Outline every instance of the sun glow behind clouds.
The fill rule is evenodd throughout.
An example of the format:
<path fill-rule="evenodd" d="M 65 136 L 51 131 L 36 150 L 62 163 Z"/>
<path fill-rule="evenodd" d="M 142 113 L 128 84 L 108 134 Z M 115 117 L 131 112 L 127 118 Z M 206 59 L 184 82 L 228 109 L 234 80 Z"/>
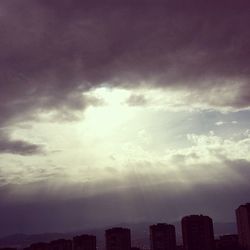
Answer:
<path fill-rule="evenodd" d="M 153 161 L 162 154 L 169 143 L 173 146 L 176 142 L 170 140 L 171 134 L 174 135 L 175 128 L 171 125 L 174 120 L 179 118 L 180 114 L 168 111 L 169 106 L 165 102 L 171 102 L 176 94 L 166 91 L 147 89 L 138 89 L 133 91 L 124 89 L 102 87 L 89 92 L 87 95 L 102 100 L 103 106 L 93 106 L 88 108 L 85 112 L 85 118 L 78 126 L 78 130 L 82 130 L 82 138 L 87 139 L 98 153 L 99 157 L 105 154 L 106 161 L 102 161 L 101 164 L 110 160 L 109 157 L 116 160 L 116 168 L 122 168 L 126 162 L 134 162 L 144 160 Z"/>
<path fill-rule="evenodd" d="M 135 92 L 117 88 L 110 88 L 102 87 L 83 94 L 83 97 L 94 98 L 101 100 L 102 105 L 97 105 L 89 106 L 82 113 L 82 118 L 71 122 L 54 119 L 53 113 L 45 113 L 39 114 L 39 119 L 22 124 L 18 124 L 13 131 L 12 135 L 14 139 L 27 140 L 31 138 L 36 143 L 42 144 L 46 146 L 46 154 L 28 157 L 16 156 L 15 160 L 9 155 L 5 155 L 3 160 L 8 166 L 6 176 L 12 176 L 10 182 L 19 182 L 17 175 L 24 175 L 29 177 L 25 179 L 25 182 L 40 180 L 50 178 L 58 180 L 67 178 L 70 181 L 96 181 L 116 176 L 125 177 L 130 171 L 134 171 L 136 163 L 141 161 L 152 162 L 160 155 L 160 148 L 161 128 L 153 127 L 158 124 L 154 117 L 155 115 L 152 106 L 136 105 L 131 106 L 127 102 L 131 95 L 145 95 L 150 96 L 150 92 L 141 91 Z M 140 164 L 140 172 L 146 174 L 149 170 L 147 164 Z M 154 95 L 154 99 L 160 96 Z M 17 164 L 24 167 L 16 167 Z M 17 173 L 15 178 L 13 173 Z"/>
<path fill-rule="evenodd" d="M 126 105 L 124 105 L 125 100 L 129 97 L 129 92 L 125 90 L 119 89 L 113 89 L 102 87 L 104 88 L 99 88 L 89 93 L 89 95 L 97 98 L 103 100 L 104 104 L 102 106 L 94 107 L 93 106 L 88 108 L 85 113 L 85 119 L 83 122 L 84 127 L 87 127 L 90 134 L 92 134 L 95 136 L 104 136 L 111 135 L 117 131 L 115 130 L 122 129 L 123 126 L 128 125 L 128 122 L 132 119 L 136 112 L 132 109 Z"/>
<path fill-rule="evenodd" d="M 225 118 L 216 117 L 209 123 L 209 118 L 206 119 L 206 131 L 202 123 L 203 113 L 188 110 L 184 111 L 177 108 L 171 109 L 181 103 L 180 95 L 177 99 L 177 92 L 163 91 L 156 89 L 138 89 L 133 91 L 126 89 L 102 87 L 95 89 L 83 94 L 83 98 L 100 100 L 97 105 L 89 105 L 85 110 L 77 111 L 80 119 L 69 122 L 60 120 L 50 119 L 51 113 L 40 114 L 39 119 L 22 124 L 18 124 L 14 129 L 12 134 L 13 138 L 27 141 L 31 140 L 35 143 L 46 145 L 46 155 L 34 155 L 30 157 L 16 156 L 14 160 L 11 155 L 4 155 L 1 160 L 7 167 L 3 173 L 8 177 L 8 182 L 28 182 L 44 180 L 49 180 L 57 182 L 81 183 L 98 183 L 112 179 L 117 182 L 130 185 L 130 180 L 143 177 L 148 183 L 158 183 L 167 181 L 166 177 L 172 181 L 189 184 L 193 183 L 195 178 L 199 175 L 199 182 L 203 177 L 204 168 L 212 162 L 216 165 L 223 160 L 214 152 L 223 152 L 223 157 L 228 158 L 228 152 L 233 150 L 234 141 L 225 141 L 221 136 L 213 137 L 208 133 L 212 129 L 218 129 L 214 122 Z M 218 169 L 205 176 L 208 180 L 214 180 Z M 199 138 L 208 138 L 210 143 L 201 146 Z M 198 140 L 190 140 L 189 134 Z M 232 160 L 236 160 L 240 154 L 236 154 Z M 199 124 L 203 127 L 202 136 Z M 195 168 L 196 176 L 191 175 Z M 26 178 L 19 179 L 20 174 Z M 220 169 L 225 170 L 222 163 Z M 247 144 L 243 145 L 248 150 Z"/>

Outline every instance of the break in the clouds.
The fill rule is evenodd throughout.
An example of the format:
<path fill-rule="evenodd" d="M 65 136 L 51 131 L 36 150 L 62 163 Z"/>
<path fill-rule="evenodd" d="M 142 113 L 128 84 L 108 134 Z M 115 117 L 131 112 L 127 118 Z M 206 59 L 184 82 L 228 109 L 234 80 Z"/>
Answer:
<path fill-rule="evenodd" d="M 249 81 L 250 67 L 249 42 L 250 4 L 246 1 L 209 1 L 205 2 L 122 0 L 115 1 L 45 0 L 2 0 L 0 6 L 0 205 L 5 218 L 14 217 L 12 224 L 5 223 L 6 232 L 38 231 L 37 227 L 45 231 L 51 227 L 49 213 L 63 207 L 59 216 L 54 215 L 55 230 L 80 227 L 85 223 L 104 224 L 129 220 L 179 218 L 186 213 L 197 212 L 211 213 L 217 220 L 233 220 L 234 207 L 249 198 L 249 128 L 250 86 Z M 38 214 L 44 210 L 44 222 L 34 223 L 36 217 L 29 217 L 31 213 Z M 215 189 L 219 198 L 213 203 Z M 110 204 L 119 204 L 112 210 Z M 69 199 L 73 205 L 67 206 Z M 155 217 L 153 211 L 160 216 Z M 105 217 L 100 211 L 105 211 Z"/>

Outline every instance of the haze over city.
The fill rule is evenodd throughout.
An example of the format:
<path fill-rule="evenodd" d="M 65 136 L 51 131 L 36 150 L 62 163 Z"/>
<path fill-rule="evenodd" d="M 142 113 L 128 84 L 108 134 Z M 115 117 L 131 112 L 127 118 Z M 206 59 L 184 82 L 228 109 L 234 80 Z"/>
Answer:
<path fill-rule="evenodd" d="M 203 214 L 211 216 L 215 222 L 235 222 L 235 208 L 250 201 L 250 86 L 249 82 L 250 68 L 250 35 L 249 31 L 250 15 L 250 3 L 246 1 L 177 1 L 119 0 L 115 1 L 45 0 L 0 0 L 0 236 L 18 233 L 68 232 L 86 228 L 93 228 L 122 223 L 157 222 L 174 222 L 189 214 Z"/>

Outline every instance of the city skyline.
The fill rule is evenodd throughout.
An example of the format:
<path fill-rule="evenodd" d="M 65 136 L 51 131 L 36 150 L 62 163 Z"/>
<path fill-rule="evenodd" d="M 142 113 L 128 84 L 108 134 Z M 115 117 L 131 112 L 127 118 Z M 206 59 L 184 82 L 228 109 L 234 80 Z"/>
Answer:
<path fill-rule="evenodd" d="M 234 234 L 215 235 L 214 230 L 214 224 L 212 218 L 206 215 L 186 215 L 181 218 L 182 240 L 177 242 L 176 239 L 177 233 L 174 225 L 166 223 L 162 223 L 152 224 L 148 226 L 148 231 L 147 236 L 149 240 L 149 244 L 137 241 L 135 244 L 135 238 L 132 239 L 130 228 L 118 227 L 107 228 L 104 233 L 105 245 L 100 245 L 100 238 L 99 240 L 99 244 L 97 244 L 97 236 L 89 233 L 87 234 L 75 235 L 65 238 L 55 239 L 49 242 L 34 242 L 30 244 L 27 242 L 23 245 L 17 242 L 12 244 L 8 243 L 4 246 L 0 244 L 0 250 L 15 250 L 19 249 L 26 250 L 93 250 L 101 249 L 110 250 L 197 250 L 250 250 L 250 202 L 239 206 L 235 211 L 238 233 Z M 147 233 L 144 231 L 140 233 Z"/>
<path fill-rule="evenodd" d="M 142 240 L 142 242 L 138 241 L 138 239 L 131 237 L 131 227 L 120 225 L 107 226 L 102 229 L 106 244 L 101 247 L 107 250 L 124 250 L 141 248 L 144 249 L 150 248 L 150 250 L 173 250 L 177 246 L 186 246 L 188 250 L 203 250 L 204 245 L 205 246 L 204 250 L 214 249 L 218 242 L 222 245 L 223 250 L 231 250 L 231 247 L 241 245 L 244 249 L 240 250 L 248 250 L 250 247 L 250 203 L 246 203 L 238 206 L 235 210 L 235 224 L 237 224 L 237 232 L 227 231 L 229 229 L 225 229 L 216 233 L 214 229 L 214 222 L 212 218 L 207 215 L 199 214 L 195 214 L 185 215 L 180 219 L 179 224 L 181 227 L 181 232 L 176 231 L 178 225 L 167 222 L 148 223 L 147 228 L 148 233 L 142 228 L 139 229 L 139 239 L 143 235 L 148 237 L 149 242 Z M 94 232 L 92 228 L 81 232 L 69 232 L 62 237 L 63 234 L 57 233 L 52 234 L 44 233 L 50 237 L 46 240 L 35 240 L 27 239 L 22 242 L 17 239 L 17 242 L 14 236 L 22 236 L 22 234 L 14 235 L 13 242 L 7 240 L 7 243 L 5 240 L 12 237 L 12 236 L 0 239 L 0 249 L 9 248 L 13 247 L 20 249 L 26 248 L 29 241 L 31 240 L 30 246 L 40 244 L 43 246 L 48 247 L 48 239 L 50 239 L 52 245 L 61 241 L 69 247 L 73 246 L 75 250 L 93 250 L 93 248 L 100 248 L 100 238 L 99 241 L 99 246 L 97 246 L 97 237 L 102 238 L 98 232 L 98 237 Z M 73 243 L 70 246 L 69 238 L 72 238 Z M 181 238 L 177 238 L 178 233 L 182 235 Z M 228 245 L 228 241 L 232 243 L 232 246 Z M 228 247 L 223 248 L 224 243 Z M 135 234 L 135 227 L 132 231 Z"/>
<path fill-rule="evenodd" d="M 131 222 L 179 221 L 183 214 L 207 214 L 217 222 L 235 222 L 234 208 L 250 199 L 250 64 L 249 1 L 237 0 L 206 1 L 138 0 L 24 0 L 0 0 L 0 228 L 0 236 L 18 233 L 33 233 L 65 231 L 76 231 L 82 228 L 92 228 Z"/>

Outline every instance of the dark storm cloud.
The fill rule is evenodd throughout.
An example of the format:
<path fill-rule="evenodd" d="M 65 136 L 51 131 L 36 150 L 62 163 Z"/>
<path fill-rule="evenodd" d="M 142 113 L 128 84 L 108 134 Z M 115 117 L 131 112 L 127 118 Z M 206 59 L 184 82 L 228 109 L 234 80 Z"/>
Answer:
<path fill-rule="evenodd" d="M 0 140 L 0 154 L 7 153 L 23 155 L 28 155 L 39 154 L 43 152 L 43 150 L 42 146 L 41 146 L 23 141 L 21 140 Z"/>
<path fill-rule="evenodd" d="M 33 111 L 39 112 L 54 109 L 61 111 L 65 114 L 70 110 L 84 109 L 88 104 L 80 94 L 101 84 L 120 85 L 131 87 L 136 87 L 141 84 L 146 84 L 166 87 L 186 89 L 201 94 L 206 90 L 216 87 L 236 85 L 235 90 L 236 96 L 219 103 L 213 100 L 213 105 L 229 106 L 239 108 L 248 107 L 250 102 L 249 89 L 249 39 L 248 24 L 250 20 L 249 11 L 249 3 L 241 1 L 221 1 L 198 4 L 194 1 L 185 2 L 161 1 L 96 1 L 92 3 L 88 1 L 42 1 L 36 0 L 20 1 L 13 0 L 0 2 L 0 55 L 0 87 L 0 123 L 4 124 L 22 119 Z"/>

